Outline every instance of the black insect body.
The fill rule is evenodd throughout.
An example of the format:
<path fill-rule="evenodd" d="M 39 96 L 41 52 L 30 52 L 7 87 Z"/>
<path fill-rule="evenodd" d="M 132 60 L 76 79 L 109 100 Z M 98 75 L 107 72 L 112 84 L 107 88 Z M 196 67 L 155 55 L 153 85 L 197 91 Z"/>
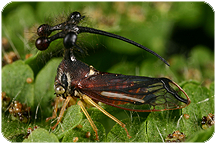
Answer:
<path fill-rule="evenodd" d="M 174 82 L 166 78 L 153 78 L 137 76 L 131 76 L 119 74 L 114 74 L 105 72 L 101 72 L 90 66 L 76 59 L 73 53 L 74 48 L 80 49 L 76 44 L 77 37 L 79 33 L 86 32 L 108 36 L 125 41 L 143 49 L 155 55 L 168 65 L 168 64 L 164 59 L 154 52 L 143 46 L 135 42 L 120 36 L 92 28 L 78 26 L 79 22 L 85 17 L 78 12 L 73 12 L 69 17 L 67 21 L 52 27 L 46 24 L 41 25 L 38 29 L 38 35 L 40 36 L 36 41 L 36 47 L 40 50 L 46 50 L 51 42 L 59 38 L 64 38 L 63 42 L 65 49 L 64 58 L 58 67 L 54 85 L 56 97 L 62 97 L 66 100 L 61 109 L 57 123 L 52 128 L 53 130 L 57 126 L 63 116 L 64 111 L 69 102 L 73 101 L 73 103 L 79 105 L 89 121 L 96 134 L 97 141 L 99 138 L 96 126 L 89 115 L 85 107 L 89 105 L 93 106 L 97 108 L 106 115 L 115 121 L 123 127 L 127 133 L 127 137 L 131 138 L 124 124 L 116 118 L 107 112 L 96 103 L 100 102 L 119 108 L 132 111 L 145 112 L 161 111 L 166 110 L 180 109 L 185 107 L 190 104 L 190 99 L 181 87 Z M 47 121 L 56 117 L 58 101 L 56 101 L 53 117 L 47 118 Z M 62 31 L 50 37 L 47 37 L 55 30 L 62 30 Z M 185 95 L 183 96 L 179 95 L 181 91 Z M 77 103 L 77 98 L 79 99 Z"/>

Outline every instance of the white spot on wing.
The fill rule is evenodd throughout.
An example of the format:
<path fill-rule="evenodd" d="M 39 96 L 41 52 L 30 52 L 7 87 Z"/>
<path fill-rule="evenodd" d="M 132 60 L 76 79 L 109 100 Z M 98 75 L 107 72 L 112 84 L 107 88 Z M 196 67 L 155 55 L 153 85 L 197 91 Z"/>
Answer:
<path fill-rule="evenodd" d="M 89 73 L 88 73 L 84 76 L 87 77 L 97 74 L 97 72 L 95 71 L 93 66 L 89 66 L 90 70 Z"/>
<path fill-rule="evenodd" d="M 103 91 L 102 90 L 101 95 L 111 97 L 115 97 L 123 99 L 127 99 L 132 100 L 138 102 L 144 103 L 146 101 L 137 98 L 131 97 L 128 96 L 123 94 L 110 92 Z"/>
<path fill-rule="evenodd" d="M 96 72 L 92 69 L 90 69 L 89 76 L 96 74 L 94 73 Z"/>

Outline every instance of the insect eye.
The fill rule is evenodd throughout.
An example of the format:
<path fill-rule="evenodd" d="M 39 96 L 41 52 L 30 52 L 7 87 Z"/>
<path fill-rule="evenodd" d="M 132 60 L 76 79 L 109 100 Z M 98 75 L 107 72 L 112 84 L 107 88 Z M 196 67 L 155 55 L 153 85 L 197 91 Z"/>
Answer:
<path fill-rule="evenodd" d="M 59 86 L 55 87 L 55 92 L 57 95 L 65 93 L 65 88 L 62 87 L 62 86 Z"/>

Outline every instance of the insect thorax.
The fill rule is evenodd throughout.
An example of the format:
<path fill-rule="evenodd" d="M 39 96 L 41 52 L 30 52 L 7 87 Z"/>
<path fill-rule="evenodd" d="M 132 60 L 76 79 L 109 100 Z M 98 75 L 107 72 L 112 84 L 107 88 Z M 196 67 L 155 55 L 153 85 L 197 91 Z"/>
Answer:
<path fill-rule="evenodd" d="M 65 50 L 64 58 L 57 68 L 57 74 L 55 80 L 54 88 L 55 90 L 55 94 L 57 94 L 57 96 L 61 96 L 61 97 L 65 98 L 69 95 L 73 96 L 77 96 L 78 88 L 80 84 L 80 81 L 85 78 L 94 74 L 96 74 L 96 70 L 91 66 L 89 66 L 86 64 L 76 59 L 71 50 Z"/>

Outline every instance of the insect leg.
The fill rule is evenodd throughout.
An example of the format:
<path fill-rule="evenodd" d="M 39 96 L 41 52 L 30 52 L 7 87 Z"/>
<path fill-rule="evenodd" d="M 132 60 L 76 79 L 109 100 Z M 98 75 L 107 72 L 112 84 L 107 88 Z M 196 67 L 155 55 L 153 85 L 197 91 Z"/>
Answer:
<path fill-rule="evenodd" d="M 83 106 L 83 102 L 81 101 L 82 100 L 78 101 L 77 105 L 78 104 L 85 115 L 90 123 L 90 124 L 95 132 L 96 136 L 96 140 L 99 140 L 98 134 L 98 130 L 90 116 L 87 111 L 84 105 Z"/>
<path fill-rule="evenodd" d="M 124 128 L 127 134 L 128 138 L 132 138 L 131 137 L 128 132 L 126 126 L 126 125 L 116 118 L 110 114 L 97 104 L 90 98 L 88 96 L 84 95 L 83 94 L 83 98 L 85 101 L 86 102 L 92 105 L 98 109 L 106 115 L 112 119 L 116 122 L 122 127 Z"/>
<path fill-rule="evenodd" d="M 55 100 L 54 110 L 52 116 L 47 118 L 46 117 L 46 122 L 47 122 L 52 119 L 56 118 L 58 109 L 58 105 L 60 100 L 60 97 L 57 97 Z"/>
<path fill-rule="evenodd" d="M 52 128 L 54 130 L 61 120 L 63 116 L 65 109 L 67 106 L 72 97 L 71 96 L 67 96 L 67 97 L 61 109 L 57 122 Z"/>

